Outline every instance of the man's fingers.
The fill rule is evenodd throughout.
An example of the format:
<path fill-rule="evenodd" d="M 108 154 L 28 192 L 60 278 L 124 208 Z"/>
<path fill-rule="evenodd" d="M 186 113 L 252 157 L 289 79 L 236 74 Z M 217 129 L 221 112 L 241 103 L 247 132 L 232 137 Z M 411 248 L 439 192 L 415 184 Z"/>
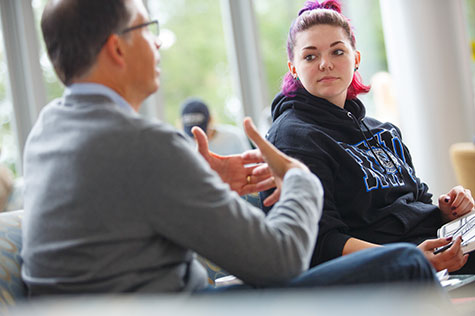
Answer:
<path fill-rule="evenodd" d="M 197 144 L 198 148 L 198 150 L 202 156 L 206 158 L 209 157 L 209 151 L 208 140 L 207 136 L 204 131 L 200 128 L 196 126 L 191 130 Z"/>
<path fill-rule="evenodd" d="M 249 194 L 251 193 L 265 191 L 269 189 L 273 188 L 276 186 L 274 178 L 269 174 L 269 175 L 260 176 L 256 176 L 253 174 L 247 178 L 248 183 L 243 186 L 239 191 L 238 193 L 241 195 Z"/>
<path fill-rule="evenodd" d="M 271 206 L 277 202 L 280 198 L 280 188 L 276 188 L 276 190 L 269 196 L 263 201 L 263 205 L 267 207 Z"/>
<path fill-rule="evenodd" d="M 249 178 L 247 178 L 248 183 L 253 183 L 255 184 L 265 180 L 271 177 L 272 175 L 271 171 L 270 170 L 267 166 L 268 165 L 252 165 L 254 166 L 249 166 L 245 167 L 245 171 L 248 176 L 249 174 Z"/>
<path fill-rule="evenodd" d="M 276 185 L 275 181 L 273 177 L 269 177 L 264 180 L 260 181 L 257 182 L 255 186 L 256 191 L 259 192 L 265 191 L 270 189 L 276 187 Z"/>
<path fill-rule="evenodd" d="M 264 157 L 269 158 L 269 156 L 277 154 L 280 154 L 276 148 L 262 137 L 257 130 L 253 123 L 251 118 L 247 117 L 246 116 L 243 123 L 246 133 L 249 137 L 256 145 L 260 150 Z"/>
<path fill-rule="evenodd" d="M 289 168 L 293 167 L 291 162 L 288 157 L 279 151 L 276 147 L 266 140 L 260 135 L 249 117 L 244 119 L 244 128 L 246 132 L 249 137 L 256 145 L 259 149 L 275 176 L 282 179 Z"/>
<path fill-rule="evenodd" d="M 241 154 L 242 159 L 244 164 L 259 163 L 264 161 L 264 160 L 261 153 L 258 149 L 253 149 L 255 150 L 250 150 L 245 152 Z"/>
<path fill-rule="evenodd" d="M 252 174 L 254 176 L 263 177 L 272 175 L 270 169 L 267 164 L 262 164 L 257 166 L 253 169 Z"/>

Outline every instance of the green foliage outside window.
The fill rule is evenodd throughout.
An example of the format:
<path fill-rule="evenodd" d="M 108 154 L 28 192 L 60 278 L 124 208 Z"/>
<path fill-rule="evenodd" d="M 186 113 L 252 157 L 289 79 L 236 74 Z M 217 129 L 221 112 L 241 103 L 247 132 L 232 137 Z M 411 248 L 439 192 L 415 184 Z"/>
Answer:
<path fill-rule="evenodd" d="M 262 57 L 265 67 L 267 81 L 269 90 L 268 94 L 271 99 L 280 91 L 281 81 L 283 77 L 288 70 L 287 63 L 287 56 L 286 43 L 290 25 L 293 19 L 295 19 L 299 10 L 304 4 L 304 0 L 295 1 L 283 0 L 255 0 L 253 2 L 256 14 L 258 24 L 261 47 Z"/>
<path fill-rule="evenodd" d="M 200 97 L 207 103 L 216 119 L 222 123 L 231 123 L 235 124 L 232 112 L 226 104 L 231 104 L 233 93 L 225 39 L 222 24 L 220 2 L 215 0 L 182 0 L 178 1 L 154 0 L 148 2 L 151 16 L 159 19 L 161 32 L 160 37 L 164 44 L 160 51 L 161 59 L 161 91 L 164 101 L 166 120 L 175 125 L 179 120 L 181 103 L 188 97 Z"/>

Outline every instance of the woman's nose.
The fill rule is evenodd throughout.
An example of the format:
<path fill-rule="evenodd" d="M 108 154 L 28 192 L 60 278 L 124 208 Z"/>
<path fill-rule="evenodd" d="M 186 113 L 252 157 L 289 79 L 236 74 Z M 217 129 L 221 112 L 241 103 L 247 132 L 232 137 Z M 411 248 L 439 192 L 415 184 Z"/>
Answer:
<path fill-rule="evenodd" d="M 333 67 L 332 63 L 326 58 L 322 57 L 320 61 L 319 68 L 321 71 L 325 71 L 327 68 L 331 70 Z"/>

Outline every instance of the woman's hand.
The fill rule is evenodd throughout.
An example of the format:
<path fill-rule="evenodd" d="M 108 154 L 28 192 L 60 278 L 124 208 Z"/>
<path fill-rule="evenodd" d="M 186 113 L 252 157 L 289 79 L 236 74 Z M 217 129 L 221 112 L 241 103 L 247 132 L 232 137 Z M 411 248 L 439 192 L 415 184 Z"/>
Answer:
<path fill-rule="evenodd" d="M 468 254 L 463 255 L 461 245 L 462 240 L 459 235 L 451 247 L 438 254 L 434 254 L 435 249 L 448 244 L 453 240 L 450 238 L 428 239 L 417 246 L 423 253 L 428 260 L 437 271 L 441 270 L 446 269 L 450 272 L 458 270 L 464 266 L 468 259 Z"/>
<path fill-rule="evenodd" d="M 466 189 L 461 186 L 456 186 L 450 190 L 447 194 L 441 195 L 438 200 L 440 209 L 442 213 L 443 217 L 446 222 L 450 221 L 464 215 L 473 210 L 475 205 L 474 200 L 469 189 Z"/>

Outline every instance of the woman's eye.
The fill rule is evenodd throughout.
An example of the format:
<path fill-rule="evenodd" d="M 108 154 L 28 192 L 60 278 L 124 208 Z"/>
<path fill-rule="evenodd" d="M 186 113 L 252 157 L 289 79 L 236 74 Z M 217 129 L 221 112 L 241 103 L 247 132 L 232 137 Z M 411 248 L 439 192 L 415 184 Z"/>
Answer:
<path fill-rule="evenodd" d="M 315 55 L 308 55 L 303 58 L 307 61 L 311 61 L 315 59 Z"/>
<path fill-rule="evenodd" d="M 338 49 L 334 51 L 334 55 L 335 55 L 339 56 L 344 54 L 344 51 L 340 49 Z"/>

